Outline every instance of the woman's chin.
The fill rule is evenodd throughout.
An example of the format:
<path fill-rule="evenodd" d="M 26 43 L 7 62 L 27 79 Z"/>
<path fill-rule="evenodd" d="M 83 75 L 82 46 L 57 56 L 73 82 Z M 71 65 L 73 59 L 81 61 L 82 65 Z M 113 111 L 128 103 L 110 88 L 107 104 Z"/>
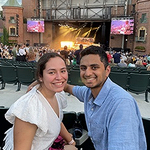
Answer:
<path fill-rule="evenodd" d="M 58 89 L 54 92 L 61 92 L 65 89 L 63 88 L 59 89 Z"/>

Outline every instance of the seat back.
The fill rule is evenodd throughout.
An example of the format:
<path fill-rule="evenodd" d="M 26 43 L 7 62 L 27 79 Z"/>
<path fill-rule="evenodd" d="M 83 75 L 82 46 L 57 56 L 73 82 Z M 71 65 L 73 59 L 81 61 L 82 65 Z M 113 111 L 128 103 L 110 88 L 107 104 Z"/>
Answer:
<path fill-rule="evenodd" d="M 0 83 L 2 81 L 2 77 L 1 66 L 0 69 Z"/>
<path fill-rule="evenodd" d="M 87 124 L 86 126 L 85 116 L 84 112 L 78 112 L 77 115 L 78 120 L 79 120 L 83 128 L 83 129 L 87 130 Z"/>
<path fill-rule="evenodd" d="M 150 74 L 150 71 L 144 70 L 140 70 L 140 74 Z"/>
<path fill-rule="evenodd" d="M 18 82 L 17 76 L 17 72 L 15 67 L 13 66 L 7 66 L 1 65 L 0 69 L 1 67 L 2 78 L 5 84 L 6 83 L 13 84 Z"/>
<path fill-rule="evenodd" d="M 145 67 L 139 67 L 139 72 L 147 71 L 147 68 Z"/>
<path fill-rule="evenodd" d="M 92 142 L 90 138 L 88 138 L 83 144 L 78 147 L 83 149 L 81 150 L 95 150 L 95 149 Z M 77 114 L 77 118 L 80 122 L 84 130 L 85 128 L 86 132 L 87 130 L 88 132 L 87 127 L 85 119 L 85 115 L 84 112 L 78 112 Z"/>
<path fill-rule="evenodd" d="M 129 78 L 128 73 L 124 72 L 125 73 L 121 72 L 110 72 L 109 76 L 111 80 L 126 90 L 127 90 L 128 86 L 128 76 Z"/>
<path fill-rule="evenodd" d="M 70 69 L 69 76 L 68 83 L 74 85 L 84 85 L 81 80 L 80 75 L 80 70 L 78 70 Z"/>
<path fill-rule="evenodd" d="M 75 122 L 77 115 L 76 117 L 76 112 L 72 111 L 66 112 L 65 110 L 64 113 L 63 122 L 66 128 L 69 129 L 73 128 L 73 126 Z"/>
<path fill-rule="evenodd" d="M 17 71 L 17 75 L 19 83 L 23 84 L 24 85 L 30 85 L 34 80 L 35 82 L 35 78 L 34 69 L 31 67 L 20 67 L 18 66 L 16 67 Z"/>
<path fill-rule="evenodd" d="M 124 67 L 126 68 L 122 68 L 122 72 L 125 72 L 130 74 L 131 73 L 139 73 L 139 69 L 136 67 Z"/>
<path fill-rule="evenodd" d="M 128 90 L 133 93 L 138 94 L 145 93 L 148 88 L 149 83 L 149 79 L 150 75 L 148 74 L 133 73 L 130 73 L 130 77 L 129 82 Z"/>
<path fill-rule="evenodd" d="M 117 66 L 112 66 L 111 68 L 111 72 L 121 72 L 121 68 Z"/>
<path fill-rule="evenodd" d="M 80 66 L 78 65 L 73 65 L 72 68 L 74 70 L 80 70 Z"/>

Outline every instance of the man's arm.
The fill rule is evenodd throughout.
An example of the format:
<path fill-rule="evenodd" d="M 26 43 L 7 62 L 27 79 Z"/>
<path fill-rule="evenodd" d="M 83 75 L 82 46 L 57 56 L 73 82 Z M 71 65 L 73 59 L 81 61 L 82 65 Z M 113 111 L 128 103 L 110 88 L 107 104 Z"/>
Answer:
<path fill-rule="evenodd" d="M 27 91 L 28 92 L 35 86 L 38 84 L 37 80 L 36 80 L 28 86 Z"/>
<path fill-rule="evenodd" d="M 73 90 L 74 85 L 66 84 L 65 89 L 64 87 L 64 91 L 69 93 L 73 95 L 72 88 Z"/>
<path fill-rule="evenodd" d="M 64 87 L 64 91 L 69 93 L 73 95 L 72 90 L 74 86 L 75 85 L 66 84 L 65 89 Z M 38 84 L 37 80 L 36 80 L 28 86 L 27 91 L 28 92 L 35 86 Z"/>

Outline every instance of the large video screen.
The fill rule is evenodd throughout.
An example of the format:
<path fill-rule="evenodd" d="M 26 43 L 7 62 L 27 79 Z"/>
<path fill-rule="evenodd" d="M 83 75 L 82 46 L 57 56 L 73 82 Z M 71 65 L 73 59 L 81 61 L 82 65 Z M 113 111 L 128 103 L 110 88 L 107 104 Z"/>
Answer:
<path fill-rule="evenodd" d="M 119 34 L 128 35 L 133 34 L 134 26 L 134 19 L 132 18 L 123 18 L 117 19 L 119 18 L 113 18 L 111 22 L 111 34 Z"/>
<path fill-rule="evenodd" d="M 27 22 L 27 32 L 44 32 L 44 20 L 34 20 L 28 19 Z"/>

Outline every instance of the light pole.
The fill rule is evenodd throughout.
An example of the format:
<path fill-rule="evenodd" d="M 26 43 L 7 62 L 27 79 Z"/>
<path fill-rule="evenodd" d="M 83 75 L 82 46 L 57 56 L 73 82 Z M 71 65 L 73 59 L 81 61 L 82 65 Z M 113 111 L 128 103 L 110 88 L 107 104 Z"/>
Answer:
<path fill-rule="evenodd" d="M 41 0 L 38 0 L 38 8 L 39 12 L 38 10 L 39 17 L 39 21 L 41 19 L 42 15 L 42 4 Z M 40 46 L 43 41 L 43 35 L 40 31 L 39 34 L 39 42 Z"/>
<path fill-rule="evenodd" d="M 127 16 L 127 12 L 128 0 L 125 0 L 124 15 Z M 122 38 L 122 49 L 124 49 L 124 41 L 125 35 L 123 35 Z"/>

